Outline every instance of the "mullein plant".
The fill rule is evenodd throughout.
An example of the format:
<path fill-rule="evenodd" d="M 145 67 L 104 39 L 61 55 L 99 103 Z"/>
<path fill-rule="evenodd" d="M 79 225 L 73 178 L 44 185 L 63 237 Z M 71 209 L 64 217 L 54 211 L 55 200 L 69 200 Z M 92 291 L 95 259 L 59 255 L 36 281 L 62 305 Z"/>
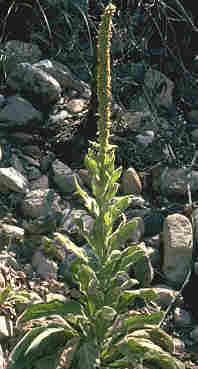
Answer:
<path fill-rule="evenodd" d="M 69 268 L 73 278 L 79 285 L 79 295 L 77 299 L 64 302 L 56 300 L 46 303 L 38 304 L 29 306 L 17 321 L 17 327 L 22 327 L 28 322 L 36 322 L 34 327 L 30 329 L 12 351 L 9 358 L 8 369 L 23 369 L 32 368 L 32 363 L 52 353 L 52 349 L 58 353 L 63 352 L 58 359 L 57 368 L 89 369 L 100 368 L 135 368 L 139 365 L 148 364 L 151 369 L 184 369 L 184 365 L 171 355 L 174 347 L 172 338 L 163 331 L 159 326 L 163 316 L 163 312 L 155 312 L 148 315 L 141 315 L 133 310 L 137 299 L 152 300 L 156 297 L 155 290 L 151 288 L 138 288 L 138 281 L 129 277 L 129 268 L 143 256 L 143 252 L 137 245 L 129 244 L 123 247 L 136 227 L 136 220 L 127 222 L 123 213 L 133 200 L 132 196 L 115 197 L 119 187 L 117 182 L 121 175 L 121 168 L 115 169 L 115 146 L 110 145 L 109 140 L 111 122 L 110 118 L 111 98 L 110 49 L 112 18 L 116 7 L 110 3 L 105 9 L 99 29 L 97 48 L 98 55 L 97 70 L 97 93 L 99 105 L 98 142 L 92 142 L 85 161 L 91 179 L 92 197 L 82 189 L 76 179 L 77 190 L 94 219 L 93 229 L 88 233 L 81 220 L 76 220 L 79 228 L 90 247 L 94 257 L 88 257 L 83 250 L 62 234 L 56 233 L 51 243 L 59 242 L 76 255 Z M 39 318 L 48 318 L 42 323 Z"/>

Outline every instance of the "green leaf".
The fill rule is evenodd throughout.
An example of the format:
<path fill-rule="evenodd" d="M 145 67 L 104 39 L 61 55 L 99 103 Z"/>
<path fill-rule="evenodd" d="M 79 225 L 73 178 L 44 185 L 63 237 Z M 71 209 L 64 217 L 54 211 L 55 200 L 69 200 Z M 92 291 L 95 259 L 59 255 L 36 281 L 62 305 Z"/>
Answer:
<path fill-rule="evenodd" d="M 52 350 L 52 346 L 54 351 L 61 345 L 65 344 L 67 339 L 64 328 L 58 327 L 60 328 L 47 328 L 36 337 L 34 339 L 31 343 L 26 350 L 24 354 L 24 359 L 28 362 L 32 362 L 32 360 L 36 360 L 37 358 L 46 356 L 50 354 Z"/>
<path fill-rule="evenodd" d="M 99 308 L 104 305 L 104 294 L 98 282 L 98 280 L 94 279 L 92 279 L 89 283 L 88 290 L 88 294 L 89 300 L 93 303 L 95 307 Z"/>
<path fill-rule="evenodd" d="M 133 200 L 133 196 L 131 195 L 126 195 L 126 196 L 114 198 L 113 203 L 114 204 L 109 206 L 109 210 L 111 213 L 112 219 L 114 223 L 122 213 L 125 210 L 129 207 Z"/>
<path fill-rule="evenodd" d="M 99 208 L 97 203 L 95 199 L 87 194 L 87 192 L 83 190 L 80 186 L 77 181 L 77 179 L 75 176 L 75 183 L 77 191 L 80 196 L 84 201 L 84 205 L 85 205 L 89 212 L 95 216 L 98 216 L 99 214 Z"/>
<path fill-rule="evenodd" d="M 57 241 L 61 243 L 61 245 L 65 246 L 67 250 L 75 254 L 75 256 L 83 262 L 87 264 L 88 262 L 88 258 L 85 253 L 83 249 L 78 246 L 77 246 L 66 236 L 59 233 L 54 233 L 54 239 Z"/>
<path fill-rule="evenodd" d="M 135 219 L 133 219 L 126 223 L 121 223 L 113 234 L 109 238 L 109 244 L 112 250 L 113 249 L 120 248 L 120 245 L 122 245 L 128 240 L 129 240 L 132 234 L 135 230 L 137 226 L 137 220 Z"/>
<path fill-rule="evenodd" d="M 133 332 L 133 336 L 136 337 L 140 338 L 140 337 L 149 339 L 155 344 L 159 346 L 166 351 L 170 352 L 168 353 L 173 353 L 174 351 L 174 343 L 172 337 L 162 330 L 162 329 L 155 325 L 156 326 L 148 326 L 147 328 L 145 324 L 145 329 L 140 329 L 136 330 Z M 157 324 L 157 320 L 159 320 L 157 318 L 155 323 L 154 321 L 153 324 Z M 161 317 L 163 314 L 162 312 Z M 153 314 L 158 314 L 156 313 L 155 313 Z"/>
<path fill-rule="evenodd" d="M 129 317 L 124 319 L 123 326 L 130 332 L 133 330 L 142 329 L 140 328 L 145 328 L 146 325 L 155 324 L 157 325 L 161 320 L 163 318 L 164 314 L 163 312 L 155 312 L 148 315 L 137 315 Z"/>
<path fill-rule="evenodd" d="M 131 278 L 121 284 L 120 289 L 121 291 L 128 290 L 132 289 L 139 284 L 139 281 L 135 279 Z"/>
<path fill-rule="evenodd" d="M 17 326 L 18 326 L 30 320 L 34 319 L 38 319 L 43 317 L 47 317 L 53 315 L 59 315 L 63 317 L 64 317 L 69 313 L 78 314 L 82 313 L 82 306 L 78 302 L 69 300 L 65 302 L 63 302 L 58 300 L 54 300 L 47 303 L 42 303 L 30 305 L 18 319 L 17 322 Z"/>
<path fill-rule="evenodd" d="M 84 162 L 86 167 L 92 176 L 93 175 L 97 175 L 98 173 L 98 167 L 97 162 L 90 154 L 90 148 L 88 152 L 88 153 L 85 157 L 85 158 Z"/>
<path fill-rule="evenodd" d="M 129 267 L 136 263 L 142 258 L 145 256 L 145 251 L 137 245 L 133 246 L 130 246 L 126 249 L 123 251 L 122 258 L 120 265 L 120 269 L 122 269 L 128 271 Z"/>
<path fill-rule="evenodd" d="M 115 183 L 120 177 L 122 173 L 122 167 L 118 167 L 116 170 L 115 168 L 111 177 L 111 183 Z"/>
<path fill-rule="evenodd" d="M 85 342 L 81 344 L 78 350 L 75 354 L 75 359 L 74 366 L 71 367 L 74 367 L 76 369 L 92 369 L 98 367 L 99 365 L 98 351 L 94 343 L 89 342 Z"/>
<path fill-rule="evenodd" d="M 95 317 L 95 319 L 94 326 L 98 342 L 103 342 L 108 330 L 112 325 L 113 320 L 116 318 L 117 314 L 117 313 L 112 307 L 108 306 L 103 306 L 96 312 Z"/>
<path fill-rule="evenodd" d="M 108 191 L 107 189 L 104 199 L 105 202 L 109 202 L 110 204 L 110 202 L 115 196 L 118 191 L 119 187 L 119 184 L 118 183 L 114 183 L 114 184 L 109 183 L 108 187 Z M 109 212 L 110 214 L 110 211 Z"/>
<path fill-rule="evenodd" d="M 101 325 L 102 320 L 103 321 L 108 321 L 112 322 L 116 316 L 117 314 L 117 312 L 112 307 L 108 306 L 104 306 L 99 310 L 98 310 L 96 314 L 96 318 L 99 319 Z"/>
<path fill-rule="evenodd" d="M 142 289 L 130 291 L 131 290 L 126 290 L 121 294 L 117 310 L 119 311 L 123 311 L 123 309 L 125 309 L 129 307 L 131 308 L 135 302 L 136 299 L 139 298 L 152 300 L 156 299 L 157 295 L 153 288 L 143 288 Z"/>
<path fill-rule="evenodd" d="M 95 273 L 91 267 L 87 265 L 83 264 L 82 265 L 78 265 L 78 270 L 76 274 L 78 278 L 78 282 L 80 282 L 81 286 L 81 290 L 85 291 L 87 293 L 89 283 L 92 279 L 96 279 L 97 281 L 97 278 Z"/>
<path fill-rule="evenodd" d="M 119 250 L 113 250 L 108 257 L 104 265 L 103 266 L 102 272 L 102 276 L 104 280 L 105 286 L 108 286 L 110 283 L 110 279 L 116 274 L 119 269 L 120 261 L 121 263 L 122 252 Z"/>
<path fill-rule="evenodd" d="M 176 359 L 171 355 L 163 350 L 157 345 L 154 344 L 149 340 L 142 338 L 133 337 L 132 335 L 127 335 L 117 346 L 119 350 L 122 354 L 127 356 L 129 359 L 134 360 L 134 358 L 142 358 L 143 363 L 151 364 L 154 368 L 167 369 L 183 369 L 185 368 L 184 364 Z"/>
<path fill-rule="evenodd" d="M 35 327 L 37 328 L 33 328 L 25 334 L 25 336 L 19 341 L 10 354 L 8 361 L 8 365 L 7 368 L 10 369 L 25 369 L 31 366 L 29 362 L 27 366 L 27 363 L 25 359 L 24 360 L 24 355 L 26 350 L 35 338 L 47 328 L 45 327 Z"/>

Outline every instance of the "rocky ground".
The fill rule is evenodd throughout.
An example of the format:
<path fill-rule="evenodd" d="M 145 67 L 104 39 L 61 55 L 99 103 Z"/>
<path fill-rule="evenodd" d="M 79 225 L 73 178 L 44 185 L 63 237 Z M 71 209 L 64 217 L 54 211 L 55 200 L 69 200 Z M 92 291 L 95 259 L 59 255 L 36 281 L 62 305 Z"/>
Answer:
<path fill-rule="evenodd" d="M 20 335 L 15 326 L 16 319 L 29 303 L 34 303 L 58 298 L 62 299 L 75 296 L 76 290 L 66 274 L 70 254 L 58 245 L 53 249 L 49 248 L 48 238 L 53 239 L 54 232 L 62 232 L 89 254 L 89 249 L 73 223 L 74 217 L 82 217 L 88 230 L 92 228 L 92 220 L 75 192 L 74 175 L 89 192 L 89 178 L 83 162 L 88 146 L 88 140 L 95 138 L 97 118 L 97 103 L 88 73 L 91 64 L 87 67 L 90 49 L 81 52 L 79 61 L 75 49 L 65 56 L 63 52 L 51 57 L 34 41 L 11 40 L 4 43 L 1 60 L 6 61 L 6 71 L 1 68 L 0 125 L 0 301 L 0 366 L 5 365 L 10 352 Z M 117 145 L 116 163 L 123 166 L 123 174 L 120 183 L 120 194 L 134 194 L 134 203 L 126 212 L 126 218 L 138 217 L 138 228 L 129 241 L 139 243 L 146 252 L 145 261 L 136 264 L 132 273 L 139 280 L 142 287 L 154 286 L 158 294 L 157 305 L 138 307 L 143 314 L 145 310 L 168 310 L 163 326 L 175 339 L 175 354 L 185 362 L 187 369 L 198 369 L 198 320 L 196 295 L 197 277 L 198 207 L 198 92 L 196 63 L 191 63 L 189 69 L 184 68 L 179 78 L 175 79 L 171 73 L 139 60 L 121 65 L 117 56 L 117 64 L 112 62 L 112 123 L 111 142 Z M 112 43 L 112 55 L 119 55 L 121 45 L 115 36 Z M 20 290 L 29 291 L 29 295 L 19 299 Z M 33 369 L 39 369 L 45 363 L 37 361 Z M 10 285 L 15 294 L 6 290 Z M 82 63 L 82 55 L 86 56 L 86 63 Z"/>

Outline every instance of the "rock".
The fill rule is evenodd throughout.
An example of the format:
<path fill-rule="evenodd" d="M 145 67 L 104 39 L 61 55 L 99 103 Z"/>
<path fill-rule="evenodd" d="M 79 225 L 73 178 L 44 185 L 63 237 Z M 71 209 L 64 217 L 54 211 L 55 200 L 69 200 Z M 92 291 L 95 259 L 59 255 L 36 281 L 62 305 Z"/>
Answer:
<path fill-rule="evenodd" d="M 177 355 L 183 355 L 185 351 L 185 344 L 182 340 L 178 338 L 174 338 L 173 340 L 174 348 L 174 354 Z"/>
<path fill-rule="evenodd" d="M 186 116 L 187 120 L 191 123 L 194 123 L 198 125 L 198 111 L 197 109 L 195 110 L 190 110 L 187 114 L 187 118 Z"/>
<path fill-rule="evenodd" d="M 33 67 L 40 69 L 49 74 L 58 81 L 58 82 L 63 89 L 73 89 L 78 91 L 84 97 L 86 96 L 88 99 L 91 95 L 91 93 L 88 87 L 84 82 L 77 79 L 66 65 L 51 59 L 45 59 L 33 65 Z"/>
<path fill-rule="evenodd" d="M 174 311 L 174 319 L 175 325 L 179 328 L 189 327 L 192 323 L 192 321 L 191 316 L 189 312 L 181 308 L 177 307 L 176 308 Z"/>
<path fill-rule="evenodd" d="M 53 300 L 58 300 L 62 302 L 64 302 L 68 301 L 68 298 L 58 293 L 48 293 L 46 297 L 46 302 L 55 301 Z"/>
<path fill-rule="evenodd" d="M 129 169 L 125 170 L 122 176 L 121 183 L 121 190 L 125 196 L 126 195 L 129 194 L 140 195 L 142 191 L 142 185 L 139 177 L 135 169 L 133 168 L 127 168 Z"/>
<path fill-rule="evenodd" d="M 24 229 L 16 226 L 4 223 L 1 223 L 0 226 L 0 244 L 6 243 L 4 244 L 11 245 L 12 243 L 16 243 L 18 241 L 19 243 L 24 241 Z M 0 257 L 0 261 L 3 256 L 2 254 Z M 12 256 L 8 257 L 11 258 L 11 257 Z M 12 267 L 14 267 L 13 264 Z"/>
<path fill-rule="evenodd" d="M 197 143 L 198 141 L 198 129 L 193 129 L 191 133 L 191 138 L 193 142 Z"/>
<path fill-rule="evenodd" d="M 190 331 L 190 336 L 193 340 L 194 342 L 198 343 L 198 326 L 195 326 L 191 332 Z"/>
<path fill-rule="evenodd" d="M 6 192 L 12 191 L 22 193 L 24 194 L 28 192 L 29 183 L 28 182 L 27 178 L 26 178 L 19 172 L 13 168 L 11 167 L 7 168 L 0 168 L 0 185 L 1 191 Z"/>
<path fill-rule="evenodd" d="M 44 175 L 40 175 L 42 176 L 39 176 L 39 178 L 32 180 L 31 179 L 30 186 L 30 191 L 37 190 L 47 190 L 49 187 L 49 183 L 48 176 Z"/>
<path fill-rule="evenodd" d="M 6 58 L 6 73 L 8 74 L 14 70 L 16 68 L 17 64 L 26 62 L 31 64 L 34 63 L 38 62 L 41 58 L 42 57 L 42 53 L 38 45 L 33 43 L 21 42 L 23 41 L 17 40 L 11 40 L 6 42 L 4 47 L 4 51 Z"/>
<path fill-rule="evenodd" d="M 166 167 L 162 172 L 162 173 L 158 178 L 160 188 L 164 196 L 182 196 L 187 195 L 187 186 L 189 183 L 191 190 L 192 194 L 193 193 L 197 192 L 198 188 L 198 171 L 192 170 L 187 169 L 189 168 L 170 168 Z"/>
<path fill-rule="evenodd" d="M 31 134 L 26 133 L 19 131 L 15 131 L 9 135 L 9 139 L 16 145 L 19 146 L 20 149 L 23 148 L 23 145 L 30 145 L 34 143 L 35 141 L 35 137 Z"/>
<path fill-rule="evenodd" d="M 84 185 L 85 185 L 90 188 L 91 188 L 91 176 L 89 174 L 88 170 L 84 169 L 80 169 L 78 172 L 78 174 Z"/>
<path fill-rule="evenodd" d="M 19 63 L 16 67 L 9 75 L 7 79 L 7 84 L 10 89 L 28 97 L 28 101 L 29 100 L 38 104 L 43 107 L 56 103 L 60 99 L 61 95 L 61 88 L 57 80 L 47 73 L 27 63 Z"/>
<path fill-rule="evenodd" d="M 184 281 L 190 268 L 192 259 L 192 227 L 190 222 L 187 217 L 180 214 L 173 214 L 168 216 L 165 220 L 163 230 L 163 264 L 162 269 L 168 281 L 169 281 L 174 285 L 180 287 Z"/>
<path fill-rule="evenodd" d="M 0 127 L 3 128 L 10 129 L 14 130 L 20 127 L 25 129 L 31 127 L 35 127 L 39 125 L 42 121 L 43 120 L 43 116 L 41 112 L 40 112 L 32 106 L 32 104 L 23 98 L 19 96 L 16 95 L 14 96 L 7 97 L 6 104 L 3 109 L 0 110 Z"/>
<path fill-rule="evenodd" d="M 13 168 L 17 171 L 21 173 L 21 174 L 25 176 L 26 172 L 22 161 L 16 153 L 12 153 L 10 159 L 10 163 Z"/>
<path fill-rule="evenodd" d="M 36 165 L 36 166 L 40 164 L 35 161 L 39 159 L 40 161 L 41 155 L 41 151 L 39 147 L 37 146 L 39 145 L 33 145 L 27 144 L 22 147 L 21 146 L 21 151 L 26 155 L 27 161 L 29 156 L 31 157 L 31 159 L 28 160 L 31 160 L 31 164 Z M 32 157 L 34 159 L 36 160 L 32 160 Z"/>
<path fill-rule="evenodd" d="M 55 232 L 57 228 L 57 226 L 60 222 L 61 215 L 60 213 L 52 214 L 54 213 L 43 216 L 37 217 L 34 219 L 28 221 L 24 220 L 23 222 L 23 226 L 24 230 L 30 234 L 43 234 Z"/>
<path fill-rule="evenodd" d="M 141 107 L 137 107 L 140 111 L 134 111 L 128 112 L 130 111 L 125 112 L 122 116 L 122 118 L 126 123 L 130 130 L 131 129 L 133 131 L 141 132 L 143 128 L 146 130 L 153 129 L 154 127 L 153 119 L 152 114 L 148 111 L 141 111 Z"/>
<path fill-rule="evenodd" d="M 172 302 L 175 297 L 175 296 L 177 292 L 171 288 L 165 285 L 161 284 L 154 286 L 155 292 L 157 293 L 157 297 L 155 301 L 157 304 L 163 308 L 167 308 Z"/>
<path fill-rule="evenodd" d="M 77 174 L 76 174 L 66 165 L 57 159 L 52 163 L 53 177 L 53 179 L 58 188 L 64 193 L 71 193 L 76 191 L 75 178 L 76 177 L 78 181 L 78 183 L 82 185 L 82 183 L 80 179 Z"/>
<path fill-rule="evenodd" d="M 77 114 L 80 113 L 87 108 L 87 100 L 80 98 L 76 99 L 72 99 L 68 102 L 67 106 L 67 110 L 73 114 Z"/>
<path fill-rule="evenodd" d="M 43 156 L 42 157 L 40 161 L 40 168 L 43 174 L 44 172 L 45 174 L 51 169 L 51 165 L 56 158 L 56 156 L 53 152 L 49 152 L 47 153 Z"/>
<path fill-rule="evenodd" d="M 57 264 L 53 261 L 44 256 L 44 254 L 38 250 L 34 253 L 34 254 L 32 258 L 32 264 L 36 271 L 44 280 L 48 280 L 52 279 L 53 280 L 57 280 L 57 274 L 58 268 Z"/>
<path fill-rule="evenodd" d="M 162 73 L 160 72 L 156 69 L 149 68 L 145 75 L 144 82 L 144 84 L 146 88 L 146 92 L 148 93 L 151 100 L 158 109 L 162 109 L 161 108 L 167 112 L 171 113 L 174 111 L 173 96 L 174 83 Z"/>
<path fill-rule="evenodd" d="M 154 139 L 155 135 L 153 131 L 148 130 L 144 132 L 144 135 L 139 134 L 139 135 L 136 136 L 136 139 L 137 143 L 138 143 L 145 147 L 152 143 Z"/>
<path fill-rule="evenodd" d="M 152 211 L 150 210 L 149 212 L 145 214 L 146 215 L 142 217 L 144 222 L 144 236 L 147 237 L 152 237 L 161 233 L 163 229 L 164 216 L 158 211 Z"/>
<path fill-rule="evenodd" d="M 54 215 L 60 212 L 61 212 L 61 210 L 59 205 L 60 199 L 60 197 L 54 190 L 48 189 L 44 190 L 35 190 L 31 191 L 27 194 L 23 200 L 21 205 L 24 216 L 28 216 L 32 218 L 36 218 L 41 216 Z"/>
<path fill-rule="evenodd" d="M 93 219 L 85 209 L 78 209 L 75 208 L 71 209 L 65 209 L 63 212 L 63 217 L 61 221 L 61 225 L 59 229 L 59 232 L 67 233 L 70 236 L 76 240 L 80 241 L 84 241 L 82 235 L 79 231 L 79 229 L 76 223 L 75 224 L 75 219 L 76 219 L 80 218 L 83 222 L 86 231 L 90 232 L 93 226 L 94 219 L 93 221 Z"/>
<path fill-rule="evenodd" d="M 6 100 L 4 96 L 0 94 L 0 110 L 2 108 L 5 103 Z"/>

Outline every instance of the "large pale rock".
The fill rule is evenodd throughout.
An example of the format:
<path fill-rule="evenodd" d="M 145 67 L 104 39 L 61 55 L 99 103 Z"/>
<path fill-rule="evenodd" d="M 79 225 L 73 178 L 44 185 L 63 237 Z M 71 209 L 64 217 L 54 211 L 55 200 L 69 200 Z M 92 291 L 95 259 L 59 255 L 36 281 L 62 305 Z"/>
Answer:
<path fill-rule="evenodd" d="M 162 269 L 168 281 L 179 288 L 184 281 L 191 265 L 192 257 L 192 227 L 190 222 L 187 217 L 180 214 L 172 214 L 167 217 L 164 222 L 163 231 L 163 264 Z"/>
<path fill-rule="evenodd" d="M 122 191 L 124 195 L 129 194 L 140 195 L 142 191 L 142 184 L 139 176 L 134 168 L 128 168 L 128 169 L 124 171 L 121 181 L 121 191 Z"/>
<path fill-rule="evenodd" d="M 62 223 L 60 227 L 59 231 L 67 234 L 76 240 L 84 241 L 82 235 L 79 231 L 79 229 L 76 223 L 75 224 L 75 219 L 79 218 L 83 221 L 84 227 L 87 232 L 89 232 L 92 230 L 94 221 L 93 219 L 87 211 L 83 209 L 74 209 L 76 208 L 70 209 L 68 208 L 63 211 L 63 217 L 61 223 Z"/>
<path fill-rule="evenodd" d="M 24 239 L 24 229 L 16 226 L 4 223 L 3 223 L 1 224 L 0 225 L 0 246 L 1 246 L 6 243 L 8 245 L 14 242 L 18 241 L 22 242 Z M 1 257 L 0 260 L 1 262 Z"/>
<path fill-rule="evenodd" d="M 54 279 L 52 280 L 57 280 L 57 275 L 58 267 L 56 263 L 54 261 L 47 258 L 46 258 L 44 254 L 38 250 L 38 251 L 35 252 L 32 259 L 32 264 L 33 266 L 36 270 L 39 275 L 45 280 Z"/>
<path fill-rule="evenodd" d="M 61 63 L 51 59 L 45 59 L 33 65 L 35 67 L 42 70 L 50 75 L 55 78 L 63 89 L 72 89 L 76 90 L 81 93 L 82 96 L 85 97 L 89 98 L 91 94 L 90 90 L 86 84 L 83 81 L 79 80 L 75 77 L 67 66 Z"/>
<path fill-rule="evenodd" d="M 35 102 L 42 106 L 47 106 L 50 104 L 55 103 L 60 99 L 62 90 L 58 81 L 49 74 L 27 63 L 19 63 L 16 67 L 9 75 L 6 82 L 9 88 L 28 97 L 28 100 Z"/>
<path fill-rule="evenodd" d="M 43 117 L 42 113 L 33 107 L 31 103 L 21 97 L 22 96 L 11 96 L 7 98 L 5 107 L 1 110 L 0 111 L 0 127 L 3 128 L 9 128 L 15 130 L 20 127 L 26 129 L 30 127 L 35 127 L 42 123 Z"/>
<path fill-rule="evenodd" d="M 35 190 L 31 191 L 27 194 L 22 202 L 22 210 L 24 215 L 27 216 L 31 216 L 29 217 L 35 218 L 43 216 L 48 216 L 54 214 L 54 216 L 58 213 L 62 212 L 61 211 L 59 203 L 60 203 L 60 196 L 54 191 L 50 189 L 45 189 L 47 190 Z"/>
<path fill-rule="evenodd" d="M 73 172 L 70 168 L 59 160 L 57 158 L 52 164 L 53 175 L 53 179 L 58 188 L 64 193 L 71 193 L 76 191 L 75 179 L 75 175 L 76 176 L 79 183 L 82 184 L 82 183 L 78 175 Z"/>
<path fill-rule="evenodd" d="M 13 168 L 11 167 L 7 168 L 0 168 L 0 192 L 9 192 L 10 190 L 14 192 L 26 193 L 28 190 L 28 180 L 19 172 Z"/>

